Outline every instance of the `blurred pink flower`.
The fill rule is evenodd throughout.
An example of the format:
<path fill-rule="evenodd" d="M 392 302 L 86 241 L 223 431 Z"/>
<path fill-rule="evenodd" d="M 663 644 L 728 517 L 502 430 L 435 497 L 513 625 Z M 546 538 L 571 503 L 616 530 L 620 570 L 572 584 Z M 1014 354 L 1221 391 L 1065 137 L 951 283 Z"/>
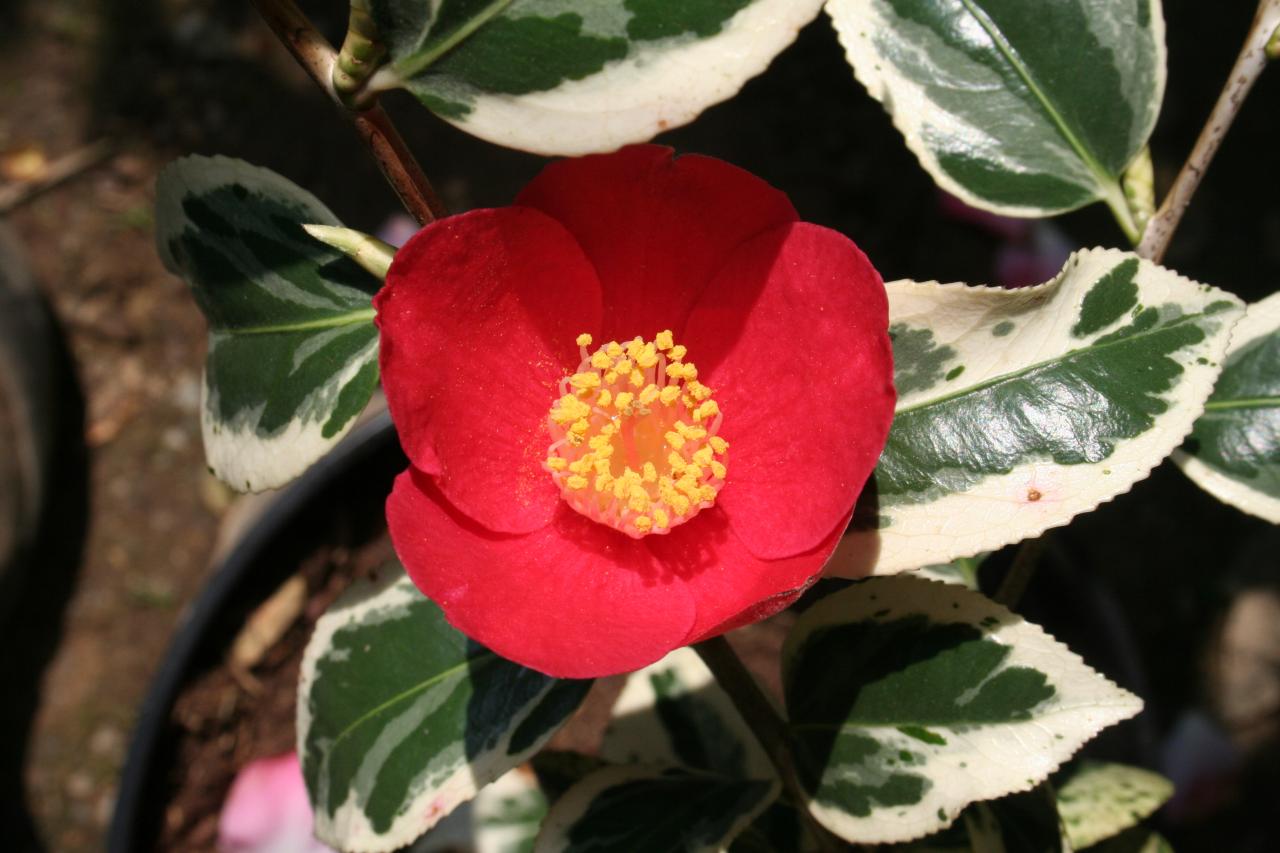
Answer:
<path fill-rule="evenodd" d="M 291 752 L 283 755 L 254 761 L 242 769 L 232 784 L 220 816 L 218 832 L 218 848 L 225 853 L 327 853 L 332 849 L 313 838 L 313 816 L 297 754 Z"/>

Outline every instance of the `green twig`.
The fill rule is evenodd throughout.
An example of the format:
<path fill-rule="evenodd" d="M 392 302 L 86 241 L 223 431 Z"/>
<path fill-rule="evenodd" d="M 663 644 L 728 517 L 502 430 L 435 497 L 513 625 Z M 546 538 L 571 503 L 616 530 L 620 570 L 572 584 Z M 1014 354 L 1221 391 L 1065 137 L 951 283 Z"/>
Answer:
<path fill-rule="evenodd" d="M 730 697 L 738 711 L 761 745 L 777 772 L 784 789 L 821 850 L 826 851 L 843 851 L 848 847 L 820 824 L 807 807 L 809 797 L 799 780 L 790 731 L 786 723 L 724 637 L 719 636 L 692 646 L 715 676 L 719 685 Z"/>
<path fill-rule="evenodd" d="M 1038 565 L 1045 548 L 1045 536 L 1024 540 L 1016 550 L 1011 566 L 992 599 L 1009 608 L 1015 607 L 1025 592 Z"/>
<path fill-rule="evenodd" d="M 369 6 L 369 0 L 350 0 L 350 12 L 348 29 L 334 66 L 332 74 L 332 85 L 337 97 L 351 109 L 362 110 L 372 106 L 372 96 L 364 92 L 364 87 L 369 78 L 386 60 L 387 50 L 381 39 Z"/>
<path fill-rule="evenodd" d="M 1150 221 L 1137 248 L 1138 255 L 1158 263 L 1162 261 L 1173 235 L 1203 176 L 1240 109 L 1247 95 L 1268 63 L 1268 45 L 1280 25 L 1280 0 L 1261 0 L 1253 22 L 1240 53 L 1224 87 L 1192 151 L 1159 209 Z"/>

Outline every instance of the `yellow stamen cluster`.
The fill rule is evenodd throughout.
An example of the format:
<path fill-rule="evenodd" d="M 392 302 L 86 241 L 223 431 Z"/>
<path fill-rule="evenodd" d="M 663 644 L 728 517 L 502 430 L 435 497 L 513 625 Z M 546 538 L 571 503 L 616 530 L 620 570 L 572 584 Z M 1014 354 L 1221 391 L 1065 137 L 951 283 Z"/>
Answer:
<path fill-rule="evenodd" d="M 665 533 L 712 505 L 725 480 L 728 443 L 717 435 L 723 417 L 709 387 L 698 381 L 697 366 L 684 360 L 688 350 L 676 344 L 669 329 L 648 342 L 638 337 L 624 344 L 613 340 L 589 353 L 593 338 L 585 333 L 576 339 L 583 359 L 575 373 L 561 381 L 560 395 L 549 412 L 549 428 L 553 439 L 544 466 L 562 490 L 565 500 L 580 513 L 637 538 L 652 533 Z"/>

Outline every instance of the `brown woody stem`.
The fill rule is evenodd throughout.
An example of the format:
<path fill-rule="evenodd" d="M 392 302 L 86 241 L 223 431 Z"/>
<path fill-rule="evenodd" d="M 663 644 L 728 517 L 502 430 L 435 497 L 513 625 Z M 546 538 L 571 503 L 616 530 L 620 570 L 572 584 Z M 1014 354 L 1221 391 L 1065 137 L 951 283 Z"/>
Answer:
<path fill-rule="evenodd" d="M 446 215 L 447 211 L 422 170 L 382 107 L 375 104 L 359 111 L 347 108 L 343 111 L 351 117 L 361 138 L 368 146 L 378 166 L 408 212 L 422 225 Z M 334 75 L 338 60 L 332 45 L 320 34 L 292 0 L 251 0 L 264 20 L 316 84 L 336 102 L 342 103 L 334 87 Z"/>
<path fill-rule="evenodd" d="M 1159 209 L 1149 223 L 1137 248 L 1137 255 L 1158 263 L 1162 261 L 1175 231 L 1203 176 L 1240 109 L 1248 93 L 1268 63 L 1267 45 L 1280 23 L 1280 0 L 1261 0 L 1251 28 L 1229 77 L 1192 151 Z"/>

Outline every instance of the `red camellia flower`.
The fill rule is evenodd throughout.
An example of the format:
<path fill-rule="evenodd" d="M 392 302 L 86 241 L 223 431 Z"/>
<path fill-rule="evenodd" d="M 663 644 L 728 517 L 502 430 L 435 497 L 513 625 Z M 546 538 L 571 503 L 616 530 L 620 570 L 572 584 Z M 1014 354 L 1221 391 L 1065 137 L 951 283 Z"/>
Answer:
<path fill-rule="evenodd" d="M 549 165 L 508 208 L 474 211 L 429 224 L 398 252 L 375 303 L 381 335 L 381 372 L 388 403 L 411 467 L 398 478 L 386 509 L 391 536 L 410 577 L 460 631 L 508 658 L 556 677 L 590 677 L 638 669 L 670 651 L 771 615 L 790 604 L 815 580 L 834 548 L 886 440 L 895 400 L 884 284 L 861 250 L 839 233 L 800 221 L 786 197 L 756 177 L 723 162 L 650 145 Z"/>

